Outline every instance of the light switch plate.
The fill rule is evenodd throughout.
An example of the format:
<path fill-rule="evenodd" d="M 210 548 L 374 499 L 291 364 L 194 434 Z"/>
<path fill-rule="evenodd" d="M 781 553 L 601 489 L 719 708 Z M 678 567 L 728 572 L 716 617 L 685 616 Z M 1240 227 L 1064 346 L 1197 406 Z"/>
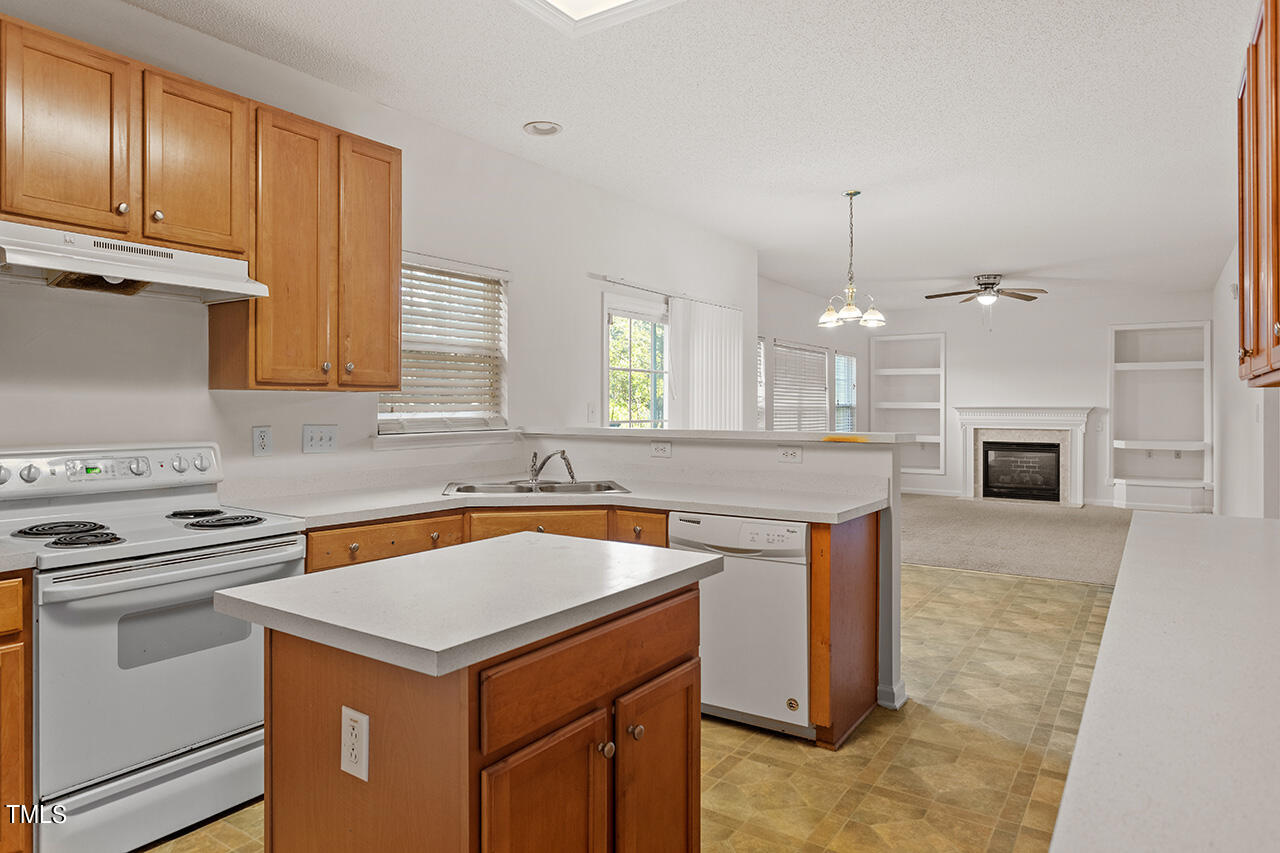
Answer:
<path fill-rule="evenodd" d="M 672 454 L 671 442 L 667 441 L 651 441 L 650 456 L 658 458 L 671 458 Z"/>
<path fill-rule="evenodd" d="M 272 428 L 269 426 L 254 426 L 251 428 L 252 440 L 252 456 L 257 457 L 268 456 L 272 454 Z"/>
<path fill-rule="evenodd" d="M 336 452 L 338 425 L 326 425 L 304 424 L 302 435 L 302 453 L 329 453 Z"/>

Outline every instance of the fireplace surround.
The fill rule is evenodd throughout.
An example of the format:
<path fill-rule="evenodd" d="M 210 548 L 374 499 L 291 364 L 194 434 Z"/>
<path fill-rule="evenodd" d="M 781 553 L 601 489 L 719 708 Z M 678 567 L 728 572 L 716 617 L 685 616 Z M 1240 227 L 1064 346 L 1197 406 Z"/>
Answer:
<path fill-rule="evenodd" d="M 961 431 L 961 455 L 963 466 L 961 497 L 982 499 L 982 492 L 979 482 L 981 475 L 980 443 L 984 440 L 1058 441 L 1060 445 L 1060 506 L 1082 507 L 1084 503 L 1084 449 L 1087 424 L 1094 407 L 1020 406 L 955 406 Z"/>

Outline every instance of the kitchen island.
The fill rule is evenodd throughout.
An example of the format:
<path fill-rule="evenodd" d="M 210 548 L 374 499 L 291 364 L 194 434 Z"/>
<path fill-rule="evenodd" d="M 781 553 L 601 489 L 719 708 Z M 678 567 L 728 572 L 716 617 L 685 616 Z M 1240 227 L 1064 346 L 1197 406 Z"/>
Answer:
<path fill-rule="evenodd" d="M 699 814 L 698 582 L 722 570 L 720 557 L 544 534 L 517 534 L 218 592 L 215 609 L 267 628 L 266 751 L 267 844 L 272 850 L 415 850 L 460 853 L 473 850 L 592 850 L 617 849 L 697 850 Z"/>

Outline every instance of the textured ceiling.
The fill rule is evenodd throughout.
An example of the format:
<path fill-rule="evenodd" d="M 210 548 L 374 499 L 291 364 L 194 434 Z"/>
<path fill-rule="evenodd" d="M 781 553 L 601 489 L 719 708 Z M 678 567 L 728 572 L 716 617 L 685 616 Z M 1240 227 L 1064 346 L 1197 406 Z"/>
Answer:
<path fill-rule="evenodd" d="M 375 0 L 353 9 L 350 0 L 128 0 L 133 4 L 551 168 L 685 216 L 759 248 L 761 275 L 827 295 L 842 285 L 847 250 L 845 189 L 858 188 L 858 279 L 886 305 L 915 303 L 923 293 L 981 271 L 1065 289 L 1123 285 L 1186 289 L 1211 287 L 1232 246 L 1235 228 L 1234 93 L 1258 0 L 688 0 L 614 27 L 572 39 L 509 0 Z M 533 138 L 520 131 L 530 119 L 553 119 L 566 127 L 557 138 Z"/>

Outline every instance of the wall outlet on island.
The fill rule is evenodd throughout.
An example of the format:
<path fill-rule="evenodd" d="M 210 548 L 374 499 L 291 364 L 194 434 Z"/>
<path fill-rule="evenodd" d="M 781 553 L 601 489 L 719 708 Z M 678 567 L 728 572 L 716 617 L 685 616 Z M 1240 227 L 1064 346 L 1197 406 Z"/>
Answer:
<path fill-rule="evenodd" d="M 336 442 L 338 429 L 337 425 L 325 425 L 303 424 L 302 449 L 303 453 L 330 453 L 336 451 Z"/>
<path fill-rule="evenodd" d="M 780 445 L 777 447 L 778 453 L 778 462 L 797 464 L 801 463 L 803 454 L 802 447 L 798 446 L 784 446 Z"/>
<path fill-rule="evenodd" d="M 657 458 L 671 458 L 672 454 L 671 442 L 667 441 L 651 441 L 650 446 L 650 456 Z"/>
<path fill-rule="evenodd" d="M 369 716 L 346 706 L 341 706 L 341 747 L 340 770 L 368 782 L 369 736 Z"/>
<path fill-rule="evenodd" d="M 254 426 L 251 428 L 252 440 L 252 455 L 255 457 L 270 456 L 272 452 L 272 430 L 271 426 Z"/>

